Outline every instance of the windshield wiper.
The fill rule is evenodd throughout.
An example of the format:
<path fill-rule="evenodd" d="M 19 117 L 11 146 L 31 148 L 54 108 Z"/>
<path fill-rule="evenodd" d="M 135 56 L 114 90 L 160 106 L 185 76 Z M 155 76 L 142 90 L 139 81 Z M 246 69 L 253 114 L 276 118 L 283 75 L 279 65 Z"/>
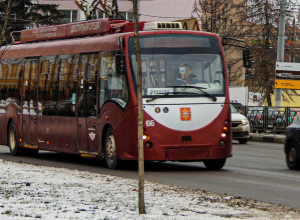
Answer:
<path fill-rule="evenodd" d="M 155 93 L 157 94 L 161 94 L 161 95 L 150 98 L 146 100 L 146 102 L 150 102 L 156 99 L 164 97 L 169 95 L 170 94 L 192 94 L 188 92 L 168 92 L 166 93 Z"/>
<path fill-rule="evenodd" d="M 210 94 L 203 90 L 203 89 L 207 89 L 203 87 L 187 86 L 167 86 L 167 88 L 192 88 L 197 89 L 203 93 L 204 95 L 205 93 L 205 96 L 209 97 L 213 100 L 211 101 L 216 101 L 217 99 L 215 96 Z"/>

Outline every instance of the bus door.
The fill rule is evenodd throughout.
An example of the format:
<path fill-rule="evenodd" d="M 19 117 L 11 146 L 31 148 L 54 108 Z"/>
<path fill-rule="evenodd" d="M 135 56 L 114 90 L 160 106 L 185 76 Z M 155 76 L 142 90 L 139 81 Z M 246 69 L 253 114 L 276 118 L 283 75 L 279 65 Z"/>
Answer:
<path fill-rule="evenodd" d="M 76 105 L 75 101 L 76 95 L 77 71 L 79 55 L 77 54 L 69 54 L 65 55 L 59 55 L 59 62 L 58 75 L 56 78 L 56 138 L 57 148 L 63 148 L 65 152 L 77 152 L 78 148 L 77 135 L 77 126 L 76 109 Z"/>
<path fill-rule="evenodd" d="M 39 116 L 39 127 L 38 131 L 39 135 L 39 146 L 44 149 L 59 150 L 57 151 L 74 153 L 78 151 L 77 132 L 76 103 L 75 102 L 76 95 L 77 73 L 79 56 L 76 54 L 66 54 L 68 55 L 50 56 L 46 56 L 42 58 L 41 67 L 41 73 L 39 77 L 39 100 L 38 104 Z"/>
<path fill-rule="evenodd" d="M 37 107 L 36 103 L 37 95 L 37 77 L 39 62 L 39 58 L 31 58 L 25 60 L 24 76 L 23 85 L 23 106 L 22 119 L 23 139 L 23 143 L 28 144 L 37 145 Z"/>
<path fill-rule="evenodd" d="M 79 77 L 77 99 L 78 107 L 78 117 L 79 151 L 91 151 L 98 152 L 98 141 L 99 139 L 97 131 L 98 123 L 96 107 L 96 93 L 97 89 L 96 80 L 98 67 L 98 54 L 82 54 L 80 58 L 79 71 Z"/>

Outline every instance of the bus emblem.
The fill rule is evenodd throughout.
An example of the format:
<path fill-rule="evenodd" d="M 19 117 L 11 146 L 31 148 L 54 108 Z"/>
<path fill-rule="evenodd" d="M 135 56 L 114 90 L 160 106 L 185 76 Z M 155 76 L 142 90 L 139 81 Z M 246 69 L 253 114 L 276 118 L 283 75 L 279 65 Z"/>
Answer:
<path fill-rule="evenodd" d="M 191 112 L 190 108 L 180 108 L 181 120 L 184 121 L 190 121 L 191 119 Z"/>
<path fill-rule="evenodd" d="M 95 139 L 95 133 L 91 132 L 90 134 L 89 132 L 89 135 L 92 141 L 93 140 Z"/>

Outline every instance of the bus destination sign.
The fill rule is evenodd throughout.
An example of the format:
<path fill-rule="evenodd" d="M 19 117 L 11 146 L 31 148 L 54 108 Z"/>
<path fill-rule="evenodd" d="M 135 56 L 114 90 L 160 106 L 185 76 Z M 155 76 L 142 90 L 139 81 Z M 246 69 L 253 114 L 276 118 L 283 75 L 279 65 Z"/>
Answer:
<path fill-rule="evenodd" d="M 300 89 L 300 63 L 277 62 L 276 62 L 275 84 L 275 88 L 284 89 Z"/>

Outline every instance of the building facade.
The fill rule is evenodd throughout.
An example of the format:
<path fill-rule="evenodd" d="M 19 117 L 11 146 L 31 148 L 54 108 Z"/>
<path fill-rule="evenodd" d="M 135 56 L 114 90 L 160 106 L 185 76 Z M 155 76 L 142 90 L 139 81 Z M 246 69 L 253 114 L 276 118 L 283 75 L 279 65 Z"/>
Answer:
<path fill-rule="evenodd" d="M 140 6 L 140 21 L 169 21 L 190 18 L 192 14 L 192 10 L 195 0 L 141 0 L 139 4 Z M 85 20 L 84 14 L 78 7 L 75 3 L 75 0 L 34 0 L 39 4 L 59 4 L 58 10 L 62 12 L 61 13 L 67 15 L 62 21 L 62 23 L 72 22 L 80 20 Z M 118 0 L 118 6 L 120 15 L 128 20 L 133 20 L 133 8 L 131 0 Z M 107 16 L 99 11 L 98 18 Z M 99 4 L 99 8 L 102 9 L 100 5 Z M 87 1 L 92 2 L 92 0 Z"/>

